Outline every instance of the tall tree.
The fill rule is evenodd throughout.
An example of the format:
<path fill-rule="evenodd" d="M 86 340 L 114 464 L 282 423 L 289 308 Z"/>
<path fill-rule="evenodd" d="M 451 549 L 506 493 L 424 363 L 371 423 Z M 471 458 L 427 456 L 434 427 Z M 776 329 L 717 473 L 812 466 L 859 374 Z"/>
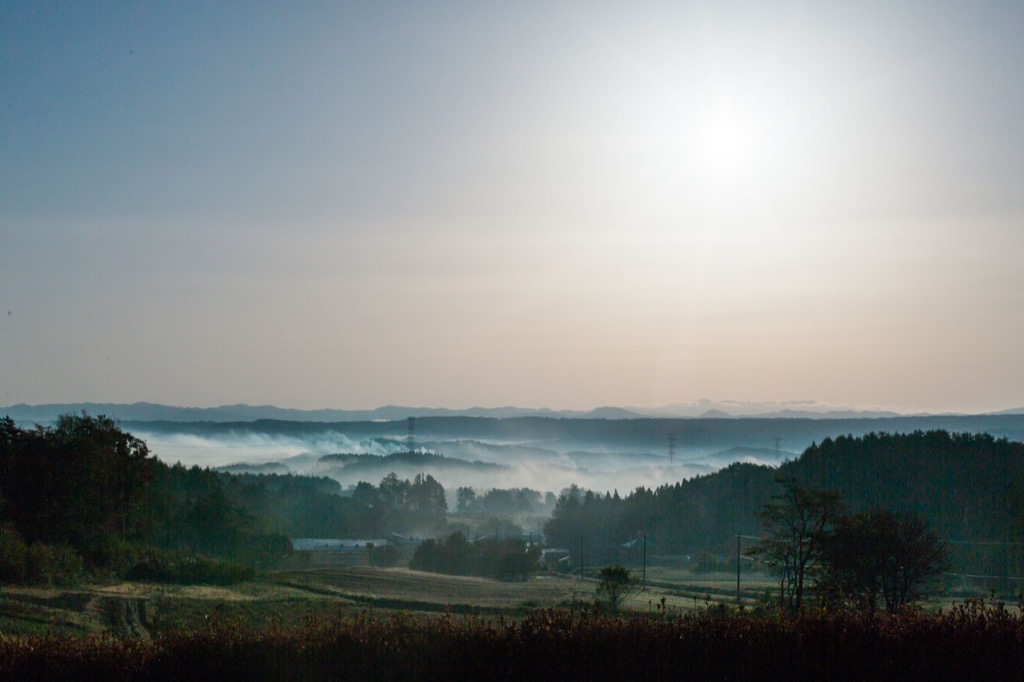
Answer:
<path fill-rule="evenodd" d="M 828 535 L 841 512 L 841 504 L 837 493 L 807 488 L 800 485 L 793 479 L 780 479 L 783 488 L 762 511 L 760 515 L 768 535 L 753 551 L 778 570 L 780 575 L 780 598 L 785 609 L 792 615 L 800 611 L 811 572 L 818 567 Z"/>
<path fill-rule="evenodd" d="M 429 474 L 417 473 L 408 489 L 407 498 L 410 509 L 425 515 L 443 514 L 447 513 L 447 502 L 443 486 Z"/>
<path fill-rule="evenodd" d="M 0 494 L 10 503 L 5 515 L 27 540 L 53 543 L 68 542 L 81 552 L 92 563 L 105 563 L 117 540 L 145 540 L 149 531 L 146 511 L 154 462 L 144 442 L 123 431 L 110 418 L 82 415 L 62 415 L 52 428 L 37 427 L 29 432 L 17 429 L 9 419 L 3 422 L 0 452 Z"/>
<path fill-rule="evenodd" d="M 823 585 L 826 596 L 836 605 L 849 605 L 871 612 L 876 610 L 881 599 L 887 612 L 892 614 L 926 596 L 946 564 L 946 547 L 928 528 L 921 517 L 911 512 L 898 514 L 886 509 L 875 509 L 843 516 L 836 523 L 835 531 L 823 546 Z"/>
<path fill-rule="evenodd" d="M 456 507 L 456 511 L 461 514 L 468 514 L 477 498 L 475 491 L 470 487 L 458 487 L 456 493 L 456 499 L 457 503 Z"/>

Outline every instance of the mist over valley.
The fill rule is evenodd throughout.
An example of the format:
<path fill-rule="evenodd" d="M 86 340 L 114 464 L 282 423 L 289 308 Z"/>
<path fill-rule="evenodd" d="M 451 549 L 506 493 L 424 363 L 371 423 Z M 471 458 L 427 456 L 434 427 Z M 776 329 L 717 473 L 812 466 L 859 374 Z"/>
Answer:
<path fill-rule="evenodd" d="M 325 422 L 263 419 L 249 422 L 127 421 L 123 425 L 146 440 L 155 456 L 166 462 L 243 471 L 270 471 L 327 476 L 349 489 L 361 481 L 375 483 L 391 472 L 408 479 L 419 473 L 430 474 L 444 486 L 450 497 L 458 487 L 467 486 L 479 491 L 494 488 L 527 488 L 556 494 L 572 485 L 602 493 L 627 492 L 641 486 L 650 489 L 712 473 L 737 462 L 775 466 L 797 458 L 807 447 L 832 436 L 942 429 L 954 432 L 983 433 L 1012 440 L 1024 440 L 1024 414 L 993 415 L 937 415 L 860 418 L 646 418 L 596 419 L 528 416 L 508 417 L 433 416 L 387 420 Z"/>

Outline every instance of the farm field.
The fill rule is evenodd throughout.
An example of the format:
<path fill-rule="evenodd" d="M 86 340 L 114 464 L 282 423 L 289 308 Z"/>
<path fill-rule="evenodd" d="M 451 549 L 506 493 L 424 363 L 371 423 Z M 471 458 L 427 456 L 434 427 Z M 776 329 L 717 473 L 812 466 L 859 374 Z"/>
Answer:
<path fill-rule="evenodd" d="M 537 609 L 590 607 L 594 600 L 596 580 L 546 572 L 522 582 L 505 582 L 475 577 L 438 575 L 399 568 L 382 569 L 362 566 L 339 569 L 299 570 L 270 573 L 261 581 L 229 586 L 180 586 L 130 582 L 69 588 L 5 588 L 0 591 L 0 633 L 84 635 L 108 632 L 117 635 L 149 636 L 164 631 L 194 629 L 213 619 L 243 623 L 253 628 L 298 625 L 310 618 L 331 614 L 407 612 L 418 614 L 471 614 L 486 617 L 518 617 Z M 735 575 L 722 574 L 694 575 L 682 570 L 648 568 L 648 589 L 630 598 L 625 607 L 642 612 L 658 608 L 663 603 L 671 612 L 705 607 L 708 602 L 735 603 Z M 744 582 L 745 597 L 752 597 L 772 583 L 763 575 Z"/>
<path fill-rule="evenodd" d="M 527 581 L 510 583 L 478 578 L 439 575 L 394 568 L 353 567 L 274 572 L 260 581 L 225 587 L 171 586 L 142 583 L 94 585 L 71 589 L 8 588 L 0 590 L 0 678 L 63 679 L 67 678 L 173 680 L 187 676 L 234 679 L 632 679 L 643 668 L 646 679 L 1022 679 L 1024 631 L 1018 610 L 976 600 L 938 613 L 917 610 L 892 619 L 848 612 L 827 615 L 816 611 L 794 620 L 758 616 L 754 609 L 741 613 L 715 605 L 735 603 L 735 574 L 693 574 L 677 569 L 648 569 L 648 590 L 633 597 L 626 607 L 649 618 L 605 618 L 592 615 L 596 580 L 559 574 L 541 574 Z M 771 581 L 754 573 L 745 579 L 752 596 Z"/>

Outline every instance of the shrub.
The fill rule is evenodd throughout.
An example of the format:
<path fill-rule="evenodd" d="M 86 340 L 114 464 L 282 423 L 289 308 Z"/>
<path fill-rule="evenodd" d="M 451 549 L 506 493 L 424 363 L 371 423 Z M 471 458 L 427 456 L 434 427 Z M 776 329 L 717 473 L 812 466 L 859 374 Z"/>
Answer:
<path fill-rule="evenodd" d="M 616 613 L 627 599 L 639 592 L 641 588 L 637 579 L 628 569 L 619 565 L 603 567 L 598 576 L 597 597 L 599 602 L 611 613 Z"/>
<path fill-rule="evenodd" d="M 119 577 L 125 577 L 131 566 L 137 562 L 140 548 L 114 534 L 96 534 L 80 547 L 80 551 L 91 572 L 108 574 Z"/>
<path fill-rule="evenodd" d="M 49 585 L 72 585 L 80 583 L 84 576 L 84 564 L 82 559 L 71 546 L 66 544 L 50 545 L 36 542 L 29 546 L 26 558 L 26 579 L 31 582 Z"/>
<path fill-rule="evenodd" d="M 50 545 L 38 542 L 27 546 L 17 532 L 5 530 L 0 532 L 0 580 L 5 582 L 53 585 L 73 585 L 79 583 L 84 577 L 85 573 L 83 560 L 69 544 Z"/>
<path fill-rule="evenodd" d="M 128 579 L 141 581 L 177 584 L 204 584 L 227 585 L 254 579 L 257 571 L 249 565 L 197 556 L 181 556 L 150 547 L 143 558 L 130 568 L 127 574 Z"/>
<path fill-rule="evenodd" d="M 400 559 L 401 553 L 399 549 L 393 544 L 389 542 L 381 546 L 376 547 L 371 544 L 369 547 L 369 554 L 370 562 L 373 566 L 382 567 L 392 567 L 396 565 Z"/>
<path fill-rule="evenodd" d="M 427 540 L 418 547 L 410 563 L 410 569 L 455 575 L 475 575 L 504 580 L 525 579 L 538 568 L 539 550 L 527 547 L 526 543 L 517 538 L 496 539 L 487 537 L 470 544 L 461 533 L 457 532 L 439 541 Z"/>
<path fill-rule="evenodd" d="M 0 530 L 0 581 L 18 583 L 25 580 L 27 573 L 27 560 L 28 548 L 17 532 L 8 530 Z"/>

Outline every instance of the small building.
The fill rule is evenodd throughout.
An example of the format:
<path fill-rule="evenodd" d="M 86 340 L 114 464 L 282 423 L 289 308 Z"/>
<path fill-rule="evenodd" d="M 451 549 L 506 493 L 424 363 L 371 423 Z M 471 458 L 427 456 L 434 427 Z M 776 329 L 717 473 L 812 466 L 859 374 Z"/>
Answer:
<path fill-rule="evenodd" d="M 341 568 L 371 564 L 372 552 L 371 548 L 383 547 L 389 544 L 388 539 L 344 539 L 322 538 L 292 538 L 293 562 L 300 568 Z"/>
<path fill-rule="evenodd" d="M 389 542 L 385 539 L 335 539 L 313 538 L 292 538 L 291 542 L 294 551 L 364 551 L 370 546 L 382 546 Z"/>
<path fill-rule="evenodd" d="M 571 569 L 571 561 L 570 550 L 566 548 L 548 548 L 541 551 L 540 564 L 549 570 L 566 570 L 568 565 Z"/>

